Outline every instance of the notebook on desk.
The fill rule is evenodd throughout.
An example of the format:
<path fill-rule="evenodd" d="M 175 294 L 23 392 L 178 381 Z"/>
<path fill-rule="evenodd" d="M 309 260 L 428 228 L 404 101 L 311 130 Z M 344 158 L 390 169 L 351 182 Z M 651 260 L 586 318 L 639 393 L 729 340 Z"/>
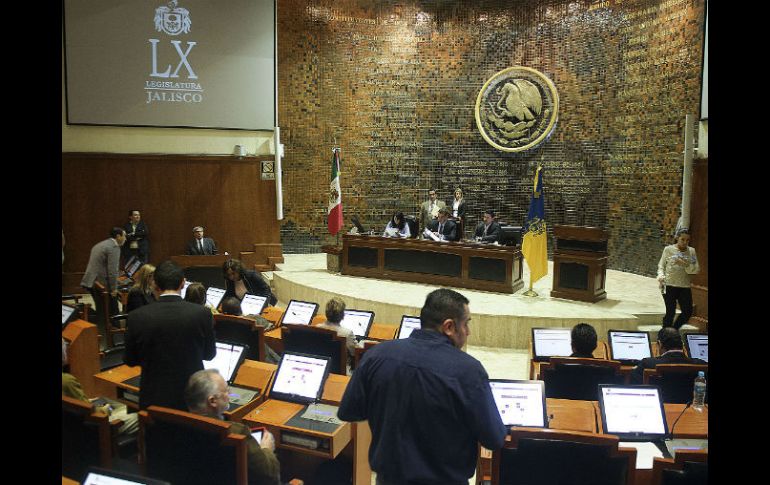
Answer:
<path fill-rule="evenodd" d="M 261 390 L 257 388 L 243 387 L 232 384 L 244 359 L 248 345 L 224 341 L 217 341 L 215 345 L 216 349 L 216 356 L 211 360 L 203 361 L 204 369 L 217 369 L 228 384 L 230 404 L 228 410 L 231 411 L 250 402 Z"/>
<path fill-rule="evenodd" d="M 415 329 L 421 329 L 421 321 L 419 317 L 403 315 L 399 327 L 397 334 L 397 339 L 401 339 L 408 338 Z"/>
<path fill-rule="evenodd" d="M 544 386 L 544 382 L 535 380 L 523 380 L 489 379 L 490 388 L 503 424 L 508 427 L 513 426 L 547 428 L 548 424 Z"/>
<path fill-rule="evenodd" d="M 349 310 L 345 309 L 343 319 L 340 323 L 341 327 L 346 328 L 352 331 L 357 342 L 366 339 L 369 333 L 374 317 L 374 312 L 370 311 L 354 310 Z"/>
<path fill-rule="evenodd" d="M 270 398 L 285 401 L 304 404 L 308 404 L 318 401 L 322 394 L 324 385 L 329 373 L 330 357 L 293 352 L 284 352 L 276 372 L 270 391 Z"/>
<path fill-rule="evenodd" d="M 708 334 L 690 333 L 685 335 L 685 343 L 688 355 L 692 358 L 696 358 L 708 362 Z"/>
<path fill-rule="evenodd" d="M 549 361 L 550 357 L 566 357 L 572 355 L 571 340 L 571 329 L 567 328 L 532 328 L 533 356 L 533 360 L 541 362 L 545 361 Z"/>
<path fill-rule="evenodd" d="M 608 330 L 608 342 L 610 350 L 610 359 L 619 361 L 624 365 L 637 365 L 641 360 L 652 356 L 650 339 L 648 333 L 643 331 Z"/>
<path fill-rule="evenodd" d="M 280 320 L 280 324 L 309 325 L 316 314 L 319 306 L 318 303 L 295 300 L 291 299 Z"/>

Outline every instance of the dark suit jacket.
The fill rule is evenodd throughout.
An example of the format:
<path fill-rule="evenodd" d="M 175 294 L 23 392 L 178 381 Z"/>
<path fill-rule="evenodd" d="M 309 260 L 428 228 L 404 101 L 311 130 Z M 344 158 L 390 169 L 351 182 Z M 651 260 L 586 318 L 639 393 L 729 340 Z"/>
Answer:
<path fill-rule="evenodd" d="M 501 230 L 501 226 L 495 221 L 493 221 L 490 226 L 487 232 L 487 236 L 484 236 L 484 222 L 480 223 L 476 228 L 475 232 L 474 237 L 482 237 L 481 242 L 494 242 L 499 240 Z"/>
<path fill-rule="evenodd" d="M 467 205 L 465 199 L 462 199 L 458 207 L 458 212 L 457 217 L 461 219 L 464 219 L 465 214 Z M 447 209 L 449 209 L 453 215 L 453 211 L 454 198 L 452 198 L 446 205 Z"/>
<path fill-rule="evenodd" d="M 130 245 L 132 241 L 136 241 L 138 245 L 137 254 L 140 259 L 144 262 L 149 262 L 149 248 L 148 231 L 147 226 L 143 220 L 140 220 L 136 227 L 135 231 L 132 236 L 132 226 L 129 221 L 124 227 L 127 237 L 122 249 L 124 253 L 124 259 L 127 259 L 131 253 Z"/>
<path fill-rule="evenodd" d="M 457 226 L 455 222 L 451 220 L 447 220 L 443 227 L 443 233 L 445 240 L 452 241 L 456 241 L 456 236 Z M 428 223 L 428 229 L 431 231 L 436 232 L 438 231 L 439 221 L 437 220 L 433 220 Z"/>
<path fill-rule="evenodd" d="M 659 364 L 694 364 L 703 365 L 708 363 L 700 359 L 693 359 L 689 358 L 682 352 L 668 352 L 658 357 L 644 358 L 640 362 L 634 369 L 631 375 L 631 384 L 643 384 L 643 379 L 644 369 L 653 369 Z"/>
<path fill-rule="evenodd" d="M 142 306 L 152 303 L 156 301 L 154 295 L 151 293 L 147 294 L 139 288 L 137 286 L 136 288 L 132 287 L 129 291 L 127 299 L 126 312 L 127 313 Z"/>
<path fill-rule="evenodd" d="M 183 394 L 188 379 L 194 372 L 203 369 L 203 360 L 211 360 L 216 354 L 213 316 L 208 308 L 182 300 L 180 296 L 161 296 L 157 303 L 140 307 L 130 313 L 127 322 L 124 361 L 129 366 L 142 365 L 139 407 L 143 409 L 151 405 L 157 405 L 183 410 L 187 410 Z"/>
<path fill-rule="evenodd" d="M 186 255 L 216 255 L 218 252 L 216 245 L 213 239 L 206 237 L 202 237 L 203 252 L 200 251 L 198 247 L 198 240 L 194 238 L 187 243 Z"/>
<path fill-rule="evenodd" d="M 274 305 L 278 300 L 272 295 L 270 287 L 258 272 L 250 270 L 245 270 L 243 278 L 244 284 L 247 290 L 247 293 L 259 296 L 267 296 L 269 305 Z M 235 283 L 226 278 L 226 290 L 223 299 L 231 296 L 237 298 L 235 290 Z"/>

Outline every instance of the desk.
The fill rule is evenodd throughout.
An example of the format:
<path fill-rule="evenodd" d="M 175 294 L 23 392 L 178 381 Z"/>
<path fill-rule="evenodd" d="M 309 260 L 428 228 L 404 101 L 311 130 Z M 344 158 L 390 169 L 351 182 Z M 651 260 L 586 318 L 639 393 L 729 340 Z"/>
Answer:
<path fill-rule="evenodd" d="M 374 322 L 371 326 L 369 332 L 369 337 L 376 340 L 391 340 L 395 338 L 399 327 L 395 325 L 382 324 Z M 264 333 L 265 343 L 273 349 L 277 354 L 282 354 L 284 350 L 280 327 L 276 327 L 271 330 Z"/>
<path fill-rule="evenodd" d="M 207 288 L 211 286 L 221 288 L 225 288 L 225 280 L 222 271 L 222 267 L 225 261 L 229 260 L 233 256 L 227 255 L 174 255 L 169 258 L 184 270 L 185 278 L 189 281 L 194 281 L 203 283 Z"/>
<path fill-rule="evenodd" d="M 94 379 L 94 374 L 100 370 L 100 362 L 97 325 L 79 319 L 71 322 L 62 330 L 62 337 L 68 341 L 67 355 L 69 368 L 69 373 L 75 376 L 81 384 L 86 395 L 93 396 L 96 390 Z"/>
<path fill-rule="evenodd" d="M 514 293 L 523 287 L 523 256 L 519 248 L 469 242 L 442 242 L 414 239 L 399 239 L 371 236 L 343 234 L 342 274 L 405 281 L 410 281 L 435 285 L 467 288 L 506 293 Z"/>

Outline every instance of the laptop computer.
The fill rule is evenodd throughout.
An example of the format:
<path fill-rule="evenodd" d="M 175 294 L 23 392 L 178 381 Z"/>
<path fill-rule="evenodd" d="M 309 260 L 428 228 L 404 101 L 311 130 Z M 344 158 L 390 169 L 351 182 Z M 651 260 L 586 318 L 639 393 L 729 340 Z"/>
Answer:
<path fill-rule="evenodd" d="M 77 318 L 76 308 L 72 306 L 62 303 L 62 329 L 71 321 Z"/>
<path fill-rule="evenodd" d="M 507 427 L 514 426 L 548 428 L 548 421 L 546 407 L 546 400 L 543 381 L 533 380 L 523 380 L 489 379 L 489 383 L 495 403 L 503 423 Z"/>
<path fill-rule="evenodd" d="M 243 315 L 260 315 L 264 309 L 267 303 L 267 296 L 261 296 L 246 294 L 241 302 L 241 309 Z"/>
<path fill-rule="evenodd" d="M 400 324 L 397 335 L 397 339 L 401 339 L 408 338 L 415 329 L 421 329 L 421 321 L 419 317 L 404 315 L 403 314 Z"/>
<path fill-rule="evenodd" d="M 685 343 L 688 355 L 692 358 L 696 358 L 708 362 L 708 334 L 689 333 L 685 335 Z"/>
<path fill-rule="evenodd" d="M 171 485 L 170 482 L 115 470 L 109 470 L 104 468 L 91 466 L 87 470 L 84 477 L 80 482 L 83 485 Z"/>
<path fill-rule="evenodd" d="M 370 329 L 374 318 L 374 311 L 352 310 L 345 309 L 343 320 L 339 323 L 341 327 L 346 328 L 352 331 L 357 342 L 367 338 Z"/>
<path fill-rule="evenodd" d="M 567 357 L 572 354 L 571 339 L 571 329 L 567 328 L 532 328 L 533 356 L 533 360 L 541 362 L 548 361 L 552 356 Z"/>
<path fill-rule="evenodd" d="M 216 349 L 216 356 L 211 360 L 203 361 L 204 369 L 217 369 L 228 384 L 230 403 L 228 410 L 230 411 L 248 403 L 259 393 L 260 389 L 256 388 L 248 388 L 232 385 L 238 370 L 243 362 L 248 345 L 224 341 L 216 341 L 215 345 Z"/>
<path fill-rule="evenodd" d="M 648 358 L 652 356 L 651 345 L 648 333 L 643 331 L 608 330 L 608 340 L 611 360 L 615 360 L 619 361 L 624 365 L 636 365 L 644 358 Z"/>
<path fill-rule="evenodd" d="M 131 256 L 126 263 L 124 267 L 124 270 L 128 278 L 132 278 L 133 276 L 144 263 L 139 259 L 135 256 Z"/>
<path fill-rule="evenodd" d="M 293 352 L 284 352 L 276 372 L 270 391 L 270 398 L 279 400 L 304 404 L 314 403 L 320 399 L 325 381 L 329 373 L 330 361 L 329 357 Z"/>
<path fill-rule="evenodd" d="M 186 294 L 187 288 L 190 286 L 191 282 L 186 280 L 185 279 L 180 295 L 184 300 Z"/>
<path fill-rule="evenodd" d="M 318 303 L 295 300 L 291 299 L 281 318 L 280 324 L 309 325 L 316 314 L 319 306 Z"/>
<path fill-rule="evenodd" d="M 206 292 L 206 304 L 213 308 L 218 308 L 225 294 L 225 290 L 220 288 L 214 287 L 209 287 Z"/>
<path fill-rule="evenodd" d="M 605 434 L 617 435 L 621 441 L 643 441 L 662 442 L 668 435 L 668 431 L 662 397 L 657 386 L 645 385 L 621 385 L 599 384 L 599 404 L 601 412 L 602 426 Z"/>

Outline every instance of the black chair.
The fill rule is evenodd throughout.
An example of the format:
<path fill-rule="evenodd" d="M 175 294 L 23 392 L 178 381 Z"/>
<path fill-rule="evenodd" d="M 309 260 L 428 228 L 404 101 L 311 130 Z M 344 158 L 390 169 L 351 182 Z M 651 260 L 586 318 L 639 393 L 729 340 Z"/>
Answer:
<path fill-rule="evenodd" d="M 281 326 L 281 336 L 285 351 L 325 356 L 330 358 L 330 373 L 345 375 L 347 366 L 347 356 L 346 339 L 338 336 L 334 330 L 310 326 L 285 324 Z"/>
<path fill-rule="evenodd" d="M 94 411 L 89 403 L 62 395 L 62 475 L 69 478 L 78 479 L 82 478 L 87 468 L 91 466 L 112 467 L 113 452 L 112 447 L 111 429 L 108 416 L 101 412 Z"/>
<path fill-rule="evenodd" d="M 140 427 L 140 452 L 143 458 L 144 469 L 143 474 L 165 480 L 174 484 L 197 485 L 224 484 L 246 485 L 248 481 L 247 454 L 246 437 L 229 431 L 229 423 L 217 419 L 205 417 L 182 411 L 156 406 L 150 406 L 139 413 Z"/>
<path fill-rule="evenodd" d="M 620 361 L 584 358 L 558 357 L 551 357 L 548 362 L 542 363 L 540 367 L 540 379 L 544 381 L 546 397 L 551 398 L 598 401 L 598 384 L 624 384 L 625 378 L 620 372 Z"/>
<path fill-rule="evenodd" d="M 693 389 L 694 381 L 697 376 L 699 371 L 703 371 L 708 380 L 708 365 L 686 364 L 659 364 L 653 369 L 644 369 L 643 380 L 643 384 L 655 385 L 660 389 L 662 398 L 664 403 L 687 403 L 691 401 L 693 397 Z M 708 402 L 708 391 L 706 394 L 706 402 Z"/>
<path fill-rule="evenodd" d="M 527 428 L 513 428 L 510 441 L 506 441 L 503 448 L 493 451 L 492 462 L 492 485 L 632 485 L 635 480 L 635 471 L 636 449 L 618 449 L 619 440 L 616 436 L 581 432 Z"/>
<path fill-rule="evenodd" d="M 216 338 L 220 340 L 248 345 L 244 358 L 258 361 L 265 362 L 264 337 L 264 328 L 248 317 L 220 314 L 215 314 L 214 317 Z"/>
<path fill-rule="evenodd" d="M 704 450 L 682 450 L 676 452 L 674 459 L 659 458 L 655 458 L 653 462 L 653 476 L 652 485 L 706 485 L 708 482 L 708 452 Z"/>

